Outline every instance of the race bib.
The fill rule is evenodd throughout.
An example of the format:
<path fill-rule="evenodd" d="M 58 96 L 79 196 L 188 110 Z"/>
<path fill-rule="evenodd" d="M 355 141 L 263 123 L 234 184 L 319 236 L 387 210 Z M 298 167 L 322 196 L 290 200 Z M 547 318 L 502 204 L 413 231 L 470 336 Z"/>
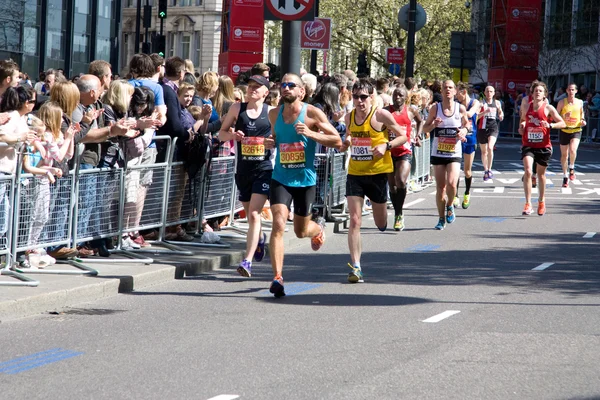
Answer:
<path fill-rule="evenodd" d="M 353 137 L 352 140 L 351 158 L 356 161 L 369 161 L 373 160 L 372 142 L 371 138 L 361 138 Z"/>
<path fill-rule="evenodd" d="M 528 130 L 527 134 L 528 142 L 533 143 L 539 143 L 543 141 L 544 133 L 542 128 L 534 127 L 530 127 Z"/>
<path fill-rule="evenodd" d="M 303 143 L 299 142 L 293 143 L 284 143 L 280 144 L 279 149 L 280 164 L 284 168 L 304 168 L 306 160 L 305 155 L 305 149 Z"/>
<path fill-rule="evenodd" d="M 457 139 L 454 137 L 438 137 L 438 141 L 437 150 L 438 153 L 450 154 L 455 153 L 456 143 Z"/>
<path fill-rule="evenodd" d="M 263 161 L 265 158 L 265 154 L 264 137 L 244 137 L 241 142 L 241 150 L 243 160 L 252 161 Z"/>

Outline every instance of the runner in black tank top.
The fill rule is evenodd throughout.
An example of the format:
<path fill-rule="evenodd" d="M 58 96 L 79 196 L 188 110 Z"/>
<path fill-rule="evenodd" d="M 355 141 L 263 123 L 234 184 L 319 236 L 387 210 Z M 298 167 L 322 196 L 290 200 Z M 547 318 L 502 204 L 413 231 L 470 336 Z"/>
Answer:
<path fill-rule="evenodd" d="M 485 98 L 482 102 L 482 106 L 478 115 L 478 121 L 477 140 L 480 145 L 481 156 L 484 169 L 484 175 L 483 180 L 486 182 L 493 178 L 492 167 L 494 152 L 494 148 L 499 132 L 498 121 L 502 121 L 504 117 L 500 102 L 495 99 L 495 90 L 493 86 L 487 86 L 485 90 Z"/>
<path fill-rule="evenodd" d="M 247 95 L 248 103 L 237 103 L 232 105 L 223 122 L 218 136 L 221 141 L 235 140 L 237 144 L 236 149 L 238 163 L 235 178 L 240 200 L 244 207 L 249 226 L 247 236 L 246 255 L 237 269 L 238 273 L 245 277 L 251 277 L 252 257 L 256 261 L 261 261 L 265 253 L 266 234 L 261 231 L 261 212 L 268 198 L 273 167 L 272 162 L 272 151 L 265 148 L 264 140 L 271 135 L 271 125 L 268 117 L 269 107 L 264 101 L 269 91 L 267 78 L 255 74 L 249 80 Z"/>

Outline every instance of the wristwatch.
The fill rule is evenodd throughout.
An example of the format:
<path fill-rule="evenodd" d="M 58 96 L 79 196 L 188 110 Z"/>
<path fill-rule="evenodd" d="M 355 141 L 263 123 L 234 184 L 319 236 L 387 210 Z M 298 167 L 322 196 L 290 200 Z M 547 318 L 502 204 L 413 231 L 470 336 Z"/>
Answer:
<path fill-rule="evenodd" d="M 391 142 L 387 142 L 386 144 L 387 148 L 387 151 L 391 150 L 392 148 Z"/>

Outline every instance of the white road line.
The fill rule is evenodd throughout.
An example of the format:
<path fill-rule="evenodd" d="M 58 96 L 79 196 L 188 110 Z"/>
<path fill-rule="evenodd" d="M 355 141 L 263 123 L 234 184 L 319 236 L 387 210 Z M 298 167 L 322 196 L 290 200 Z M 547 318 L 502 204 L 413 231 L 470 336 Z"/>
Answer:
<path fill-rule="evenodd" d="M 232 400 L 237 399 L 241 396 L 237 395 L 232 395 L 222 394 L 224 395 L 219 395 L 215 397 L 208 399 L 209 400 Z"/>
<path fill-rule="evenodd" d="M 596 234 L 596 232 L 590 232 L 586 233 L 583 237 L 584 238 L 593 238 Z"/>
<path fill-rule="evenodd" d="M 532 269 L 534 271 L 540 271 L 544 270 L 554 264 L 555 263 L 544 263 Z"/>
<path fill-rule="evenodd" d="M 404 205 L 403 208 L 406 208 L 417 204 L 425 200 L 425 198 L 421 198 L 417 199 Z"/>
<path fill-rule="evenodd" d="M 433 316 L 421 322 L 432 323 L 436 323 L 453 315 L 460 313 L 460 311 L 456 310 L 449 310 L 434 316 Z"/>

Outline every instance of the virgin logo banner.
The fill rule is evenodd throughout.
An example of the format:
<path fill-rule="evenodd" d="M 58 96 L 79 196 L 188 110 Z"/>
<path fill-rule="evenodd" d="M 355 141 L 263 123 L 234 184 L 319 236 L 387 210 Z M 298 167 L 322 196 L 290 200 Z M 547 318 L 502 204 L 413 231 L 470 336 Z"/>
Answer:
<path fill-rule="evenodd" d="M 301 33 L 301 48 L 305 49 L 322 50 L 330 50 L 331 34 L 331 18 L 316 18 L 312 21 L 306 21 L 302 22 Z"/>

